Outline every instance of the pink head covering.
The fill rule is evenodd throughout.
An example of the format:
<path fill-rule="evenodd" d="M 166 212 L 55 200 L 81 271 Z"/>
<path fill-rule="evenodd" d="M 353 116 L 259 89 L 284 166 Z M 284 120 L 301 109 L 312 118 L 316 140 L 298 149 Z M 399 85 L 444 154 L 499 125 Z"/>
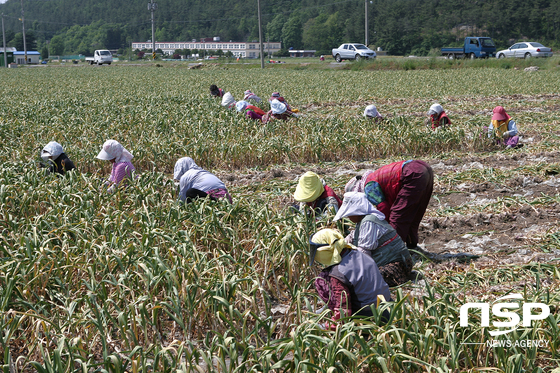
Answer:
<path fill-rule="evenodd" d="M 494 120 L 501 121 L 506 120 L 511 118 L 506 112 L 504 108 L 501 106 L 497 106 L 493 109 L 493 113 L 492 120 Z"/>

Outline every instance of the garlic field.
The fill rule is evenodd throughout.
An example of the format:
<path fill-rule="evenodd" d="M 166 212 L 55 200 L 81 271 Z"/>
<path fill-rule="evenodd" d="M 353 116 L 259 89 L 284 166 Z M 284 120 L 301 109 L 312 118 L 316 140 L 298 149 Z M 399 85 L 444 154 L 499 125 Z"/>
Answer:
<path fill-rule="evenodd" d="M 179 67 L 117 66 L 105 67 L 60 67 L 0 69 L 0 331 L 0 363 L 4 372 L 454 372 L 544 372 L 560 367 L 560 194 L 560 68 L 533 71 L 487 68 L 409 71 L 354 71 L 243 69 L 217 65 L 196 70 Z M 320 327 L 328 317 L 312 285 L 320 267 L 308 267 L 308 237 L 320 227 L 336 227 L 330 216 L 317 220 L 288 210 L 299 174 L 309 170 L 320 173 L 341 197 L 345 183 L 359 172 L 402 159 L 422 159 L 431 164 L 436 176 L 434 194 L 419 233 L 424 249 L 439 254 L 466 252 L 480 257 L 473 261 L 418 259 L 414 268 L 425 277 L 392 290 L 393 302 L 381 305 L 392 313 L 388 323 L 382 324 L 379 317 L 346 320 L 333 332 Z M 510 293 L 522 293 L 524 301 L 549 304 L 550 316 L 497 338 L 489 333 L 498 328 L 481 326 L 481 311 L 471 311 L 468 328 L 460 325 L 460 308 L 464 303 L 491 302 Z M 179 205 L 172 175 L 175 160 L 189 155 L 201 166 L 216 173 L 227 185 L 234 203 L 203 201 Z M 209 85 L 216 84 L 239 100 L 248 88 L 265 100 L 277 90 L 302 114 L 296 121 L 257 123 L 225 109 L 209 93 Z M 126 189 L 111 195 L 99 191 L 110 172 L 110 163 L 94 159 L 107 138 L 118 140 L 131 152 L 139 177 Z M 523 148 L 506 150 L 492 143 L 483 132 L 495 105 L 501 105 L 517 121 L 522 137 Z M 79 170 L 64 177 L 46 176 L 38 166 L 40 149 L 53 139 L 62 145 Z M 433 102 L 441 103 L 452 120 L 451 129 L 434 132 L 424 126 L 425 113 Z M 374 102 L 387 120 L 376 124 L 361 117 L 364 107 Z M 490 346 L 492 341 L 510 341 L 512 346 Z M 507 320 L 490 313 L 490 323 Z M 539 341 L 535 346 L 515 342 Z"/>

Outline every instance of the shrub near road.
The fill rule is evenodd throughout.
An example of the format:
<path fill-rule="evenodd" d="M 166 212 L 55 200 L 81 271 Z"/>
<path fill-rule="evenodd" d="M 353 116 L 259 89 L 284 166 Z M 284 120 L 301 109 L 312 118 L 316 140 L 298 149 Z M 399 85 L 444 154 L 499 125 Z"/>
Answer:
<path fill-rule="evenodd" d="M 0 341 L 4 369 L 51 371 L 275 371 L 473 371 L 484 366 L 512 372 L 558 366 L 558 286 L 560 282 L 558 227 L 558 71 L 528 72 L 498 69 L 362 72 L 343 71 L 197 70 L 121 67 L 108 69 L 23 69 L 1 71 L 0 130 L 2 141 L 0 180 L 0 323 L 3 332 Z M 291 215 L 284 209 L 300 172 L 310 169 L 324 174 L 337 192 L 355 172 L 402 158 L 428 159 L 436 172 L 435 194 L 421 232 L 429 251 L 480 249 L 478 262 L 417 263 L 417 269 L 425 273 L 424 282 L 395 289 L 390 322 L 384 326 L 361 320 L 347 321 L 334 333 L 319 329 L 323 316 L 311 312 L 320 307 L 311 285 L 317 269 L 307 267 L 307 239 L 319 227 L 332 224 Z M 552 315 L 528 328 L 520 328 L 507 338 L 547 341 L 543 347 L 488 347 L 489 330 L 480 326 L 478 311 L 471 314 L 472 328 L 459 327 L 459 308 L 466 302 L 492 301 L 509 292 L 524 294 L 526 301 L 549 303 Z M 246 88 L 264 97 L 278 90 L 303 114 L 299 120 L 259 126 L 223 108 L 207 94 L 212 82 L 224 87 L 239 98 Z M 202 166 L 215 171 L 231 188 L 234 204 L 203 201 L 187 206 L 178 205 L 170 177 L 175 160 L 188 154 Z M 100 182 L 111 170 L 93 158 L 107 138 L 119 139 L 135 156 L 135 165 L 143 173 L 127 191 L 109 195 L 99 193 Z M 500 152 L 481 138 L 481 127 L 489 122 L 492 107 L 500 104 L 517 120 L 527 145 L 522 150 Z M 61 143 L 81 171 L 65 178 L 45 177 L 36 166 L 40 146 L 54 139 Z M 433 133 L 422 125 L 426 110 L 435 99 L 444 105 L 454 121 L 452 130 Z M 361 118 L 363 106 L 374 101 L 389 121 L 378 125 Z"/>

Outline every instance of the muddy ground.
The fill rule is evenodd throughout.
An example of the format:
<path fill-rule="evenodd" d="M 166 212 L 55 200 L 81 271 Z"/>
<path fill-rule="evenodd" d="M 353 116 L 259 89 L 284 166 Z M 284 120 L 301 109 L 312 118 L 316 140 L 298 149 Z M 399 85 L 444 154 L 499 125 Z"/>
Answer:
<path fill-rule="evenodd" d="M 550 152 L 530 153 L 530 145 L 525 148 L 502 152 L 445 159 L 425 159 L 432 167 L 436 176 L 433 197 L 421 225 L 419 233 L 421 245 L 425 250 L 436 253 L 458 253 L 463 252 L 478 255 L 477 263 L 489 265 L 496 264 L 519 264 L 538 261 L 548 261 L 560 257 L 559 242 L 553 243 L 560 235 L 551 236 L 559 230 L 560 202 L 559 192 L 560 184 L 559 166 L 560 152 Z M 342 196 L 345 181 L 367 169 L 375 169 L 381 165 L 362 162 L 334 166 L 304 167 L 298 166 L 259 171 L 220 175 L 233 186 L 245 186 L 253 184 L 265 185 L 273 180 L 284 181 L 286 186 L 295 185 L 297 179 L 303 172 L 311 170 L 332 180 L 332 185 L 337 193 Z M 490 181 L 469 181 L 470 175 L 493 169 L 501 175 Z M 291 200 L 287 191 L 280 199 L 286 204 Z M 465 181 L 453 179 L 456 174 L 466 175 Z"/>

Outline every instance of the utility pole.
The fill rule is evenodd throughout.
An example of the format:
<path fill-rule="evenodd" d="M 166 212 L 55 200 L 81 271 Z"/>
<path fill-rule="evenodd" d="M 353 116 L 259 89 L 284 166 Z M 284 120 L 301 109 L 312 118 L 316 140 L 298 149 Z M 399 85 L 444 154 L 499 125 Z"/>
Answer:
<path fill-rule="evenodd" d="M 368 45 L 368 1 L 370 0 L 365 0 L 365 42 L 366 48 Z"/>
<path fill-rule="evenodd" d="M 23 4 L 23 0 L 21 0 L 21 11 L 22 29 L 23 38 L 24 48 L 24 57 L 25 61 L 24 64 L 27 64 L 27 52 L 26 39 L 25 28 L 24 15 Z"/>
<path fill-rule="evenodd" d="M 264 69 L 264 52 L 263 43 L 262 30 L 261 13 L 260 0 L 257 0 L 258 10 L 258 16 L 259 36 L 260 55 L 261 65 L 261 69 Z"/>
<path fill-rule="evenodd" d="M 152 56 L 154 61 L 156 58 L 155 36 L 155 20 L 154 13 L 156 9 L 157 11 L 157 3 L 154 2 L 154 0 L 150 0 L 152 1 L 148 4 L 148 10 L 151 11 L 152 34 Z"/>
<path fill-rule="evenodd" d="M 7 67 L 7 61 L 6 42 L 5 36 L 4 19 L 4 15 L 2 12 L 2 25 L 3 43 L 4 61 L 4 65 L 6 69 Z"/>

